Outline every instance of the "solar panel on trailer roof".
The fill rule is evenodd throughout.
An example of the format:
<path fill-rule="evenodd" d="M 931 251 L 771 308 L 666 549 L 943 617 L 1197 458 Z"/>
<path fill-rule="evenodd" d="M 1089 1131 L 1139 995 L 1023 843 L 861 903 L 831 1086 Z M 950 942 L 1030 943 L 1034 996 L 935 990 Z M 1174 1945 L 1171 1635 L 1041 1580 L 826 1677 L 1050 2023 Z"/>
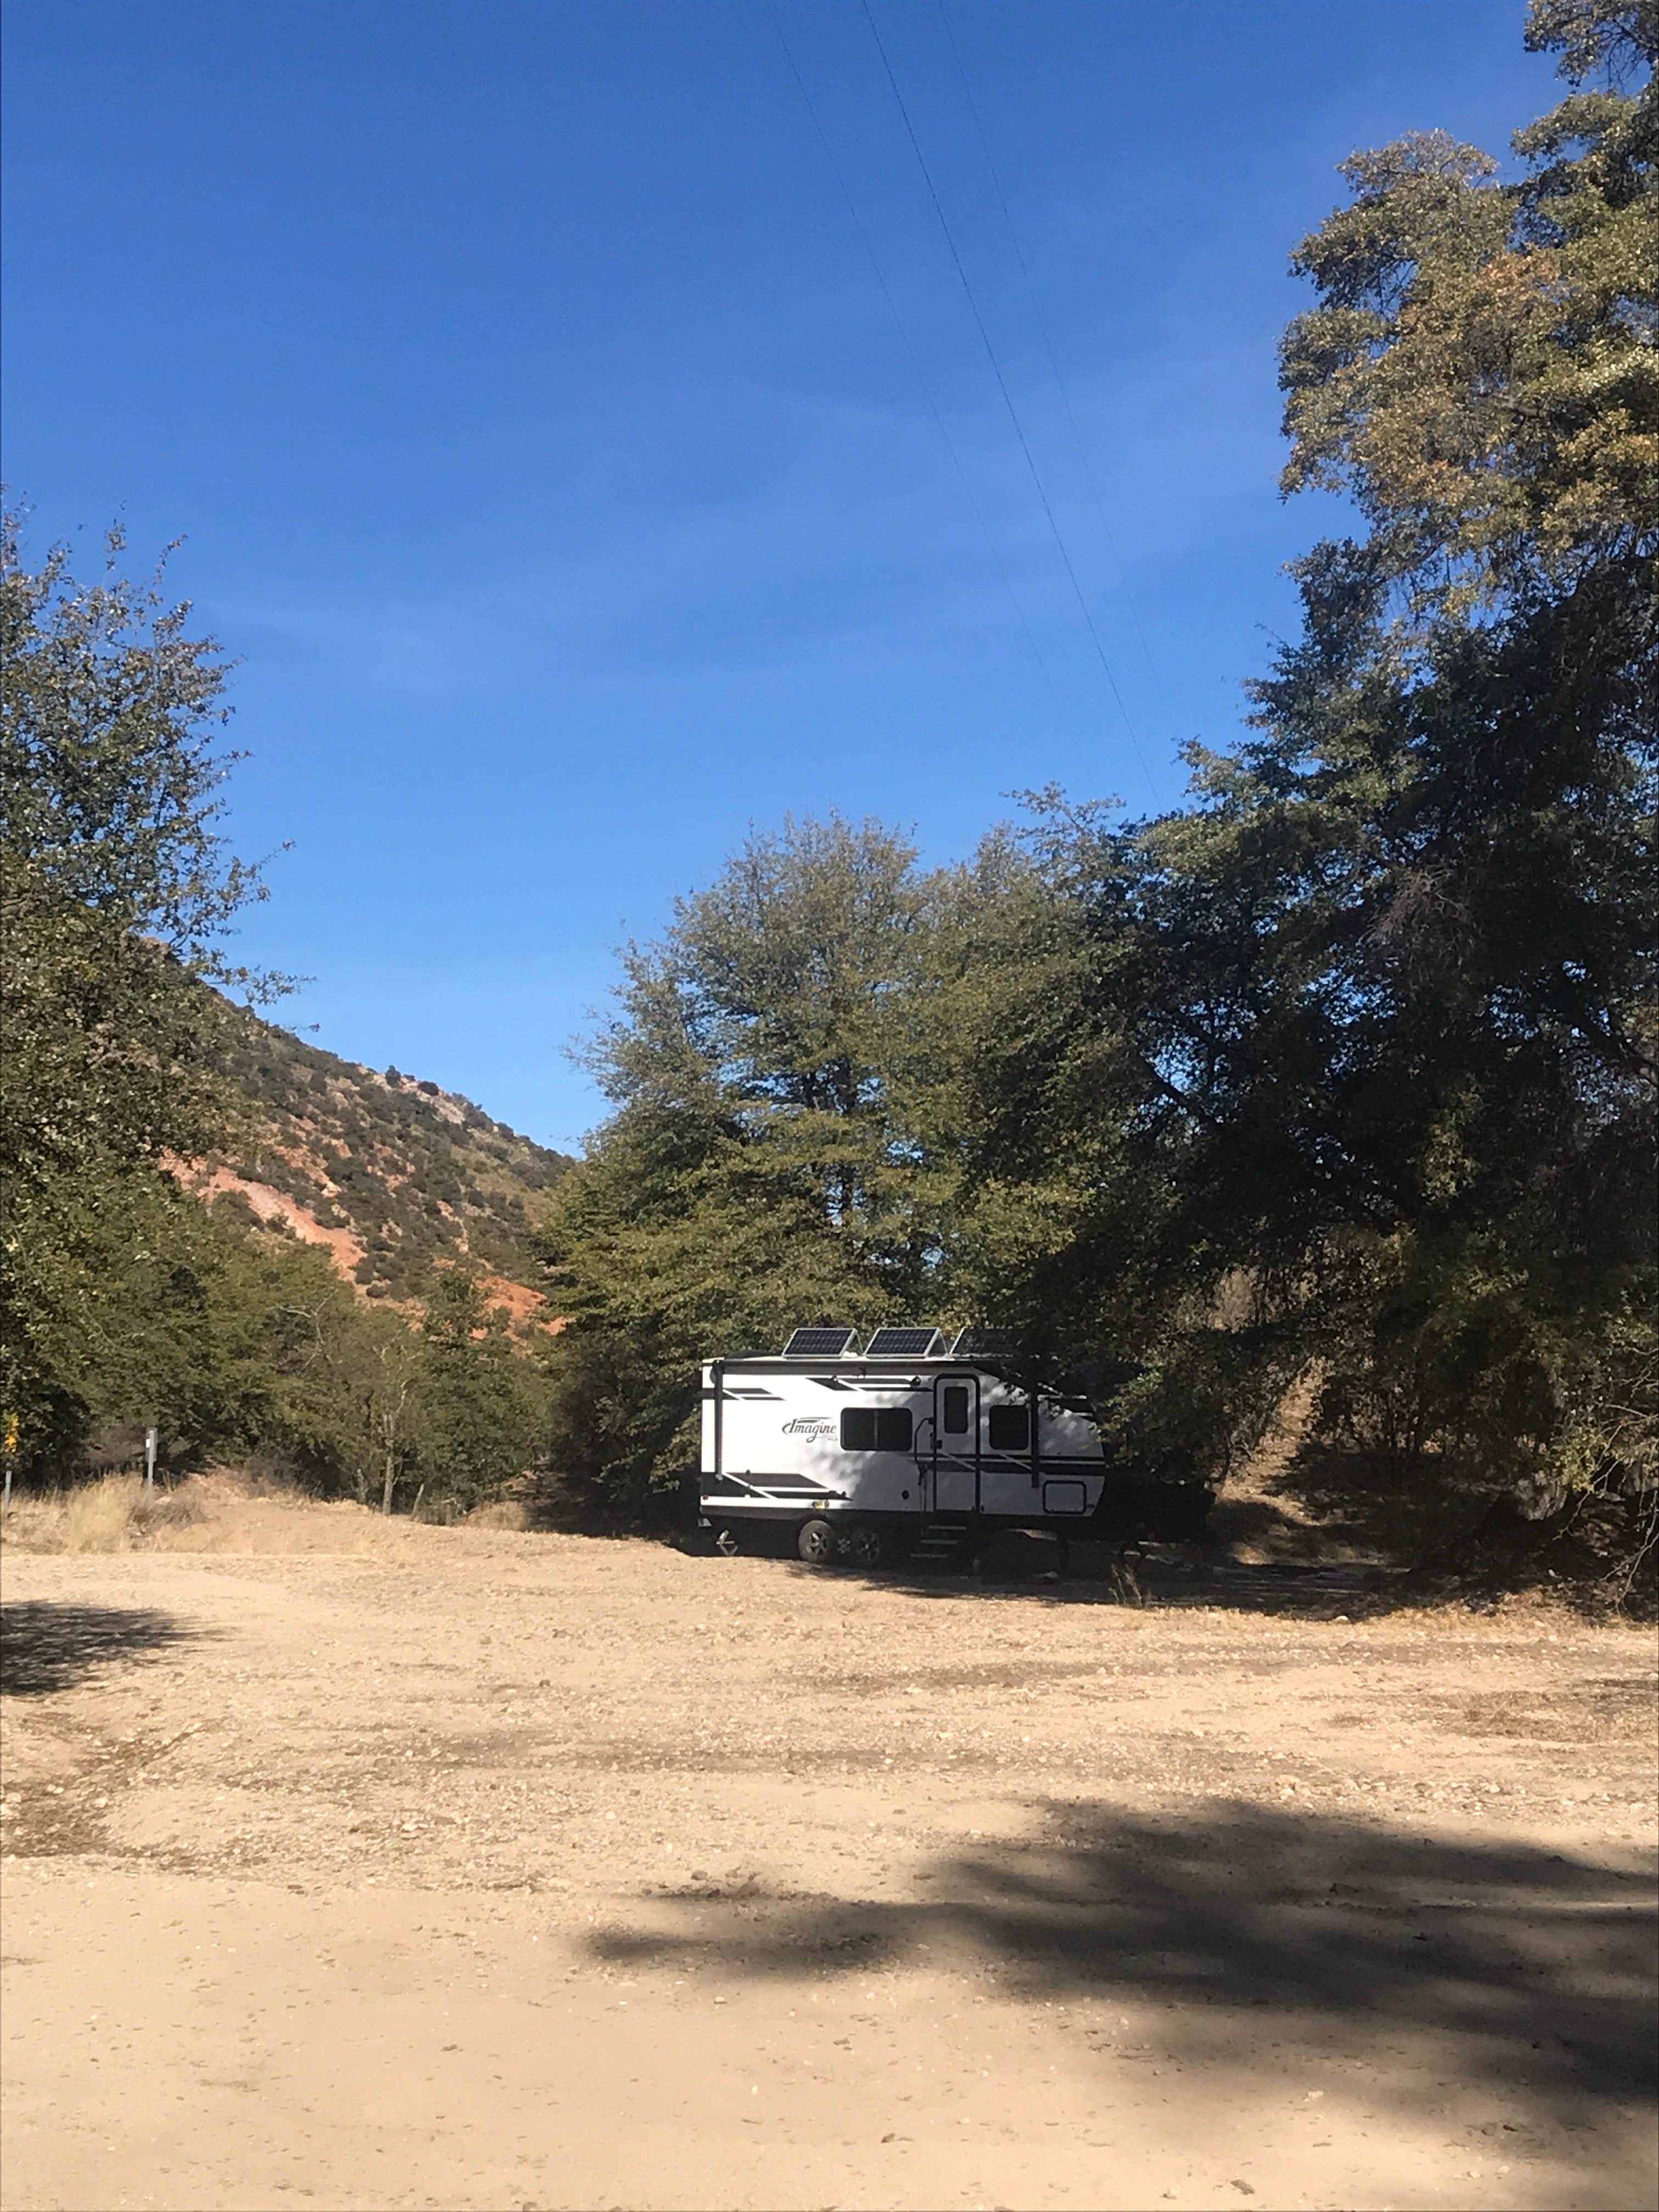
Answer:
<path fill-rule="evenodd" d="M 838 1357 L 845 1354 L 855 1338 L 856 1331 L 850 1328 L 820 1327 L 806 1327 L 795 1329 L 785 1347 L 784 1357 Z"/>
<path fill-rule="evenodd" d="M 878 1329 L 866 1347 L 867 1355 L 890 1354 L 913 1357 L 925 1356 L 933 1349 L 939 1338 L 939 1332 L 932 1327 L 890 1327 Z"/>

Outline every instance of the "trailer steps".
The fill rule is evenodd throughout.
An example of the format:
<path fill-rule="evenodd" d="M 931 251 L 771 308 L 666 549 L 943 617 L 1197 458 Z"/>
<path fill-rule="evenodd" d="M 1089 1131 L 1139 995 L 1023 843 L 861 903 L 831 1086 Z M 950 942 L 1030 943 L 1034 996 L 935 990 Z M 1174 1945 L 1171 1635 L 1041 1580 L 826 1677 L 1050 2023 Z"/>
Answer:
<path fill-rule="evenodd" d="M 925 1525 L 910 1555 L 914 1564 L 958 1564 L 970 1541 L 970 1524 L 965 1521 L 932 1520 Z"/>

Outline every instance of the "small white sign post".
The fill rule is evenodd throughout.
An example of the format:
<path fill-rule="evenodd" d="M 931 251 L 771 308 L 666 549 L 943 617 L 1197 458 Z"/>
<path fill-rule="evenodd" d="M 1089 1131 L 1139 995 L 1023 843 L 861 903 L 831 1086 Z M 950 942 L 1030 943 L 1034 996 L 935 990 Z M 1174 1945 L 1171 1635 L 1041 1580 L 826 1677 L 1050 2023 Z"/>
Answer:
<path fill-rule="evenodd" d="M 153 1493 L 159 1437 L 159 1430 L 153 1425 L 147 1428 L 145 1437 L 146 1490 Z"/>

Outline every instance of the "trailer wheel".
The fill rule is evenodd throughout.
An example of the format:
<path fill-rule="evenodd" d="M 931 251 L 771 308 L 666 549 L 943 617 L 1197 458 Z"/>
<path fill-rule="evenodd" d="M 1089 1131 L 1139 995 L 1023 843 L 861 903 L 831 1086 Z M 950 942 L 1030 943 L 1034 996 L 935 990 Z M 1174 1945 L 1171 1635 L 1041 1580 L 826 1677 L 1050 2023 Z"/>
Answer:
<path fill-rule="evenodd" d="M 798 1531 L 797 1547 L 799 1559 L 813 1566 L 828 1566 L 834 1562 L 839 1542 L 836 1532 L 829 1521 L 822 1516 L 814 1516 L 805 1522 Z"/>
<path fill-rule="evenodd" d="M 849 1534 L 847 1544 L 848 1556 L 854 1565 L 866 1570 L 878 1568 L 885 1563 L 888 1554 L 888 1547 L 883 1530 L 877 1525 L 867 1523 L 854 1528 Z"/>

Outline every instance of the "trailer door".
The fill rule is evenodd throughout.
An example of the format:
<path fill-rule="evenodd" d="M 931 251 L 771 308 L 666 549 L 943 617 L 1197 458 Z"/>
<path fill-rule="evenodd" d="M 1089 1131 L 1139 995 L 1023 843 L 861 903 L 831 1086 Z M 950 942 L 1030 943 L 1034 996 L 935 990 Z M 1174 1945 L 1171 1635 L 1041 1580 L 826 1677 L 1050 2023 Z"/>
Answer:
<path fill-rule="evenodd" d="M 937 1513 L 959 1514 L 976 1511 L 979 1504 L 980 1416 L 978 1378 L 971 1374 L 936 1378 L 934 1386 L 930 1510 Z"/>

